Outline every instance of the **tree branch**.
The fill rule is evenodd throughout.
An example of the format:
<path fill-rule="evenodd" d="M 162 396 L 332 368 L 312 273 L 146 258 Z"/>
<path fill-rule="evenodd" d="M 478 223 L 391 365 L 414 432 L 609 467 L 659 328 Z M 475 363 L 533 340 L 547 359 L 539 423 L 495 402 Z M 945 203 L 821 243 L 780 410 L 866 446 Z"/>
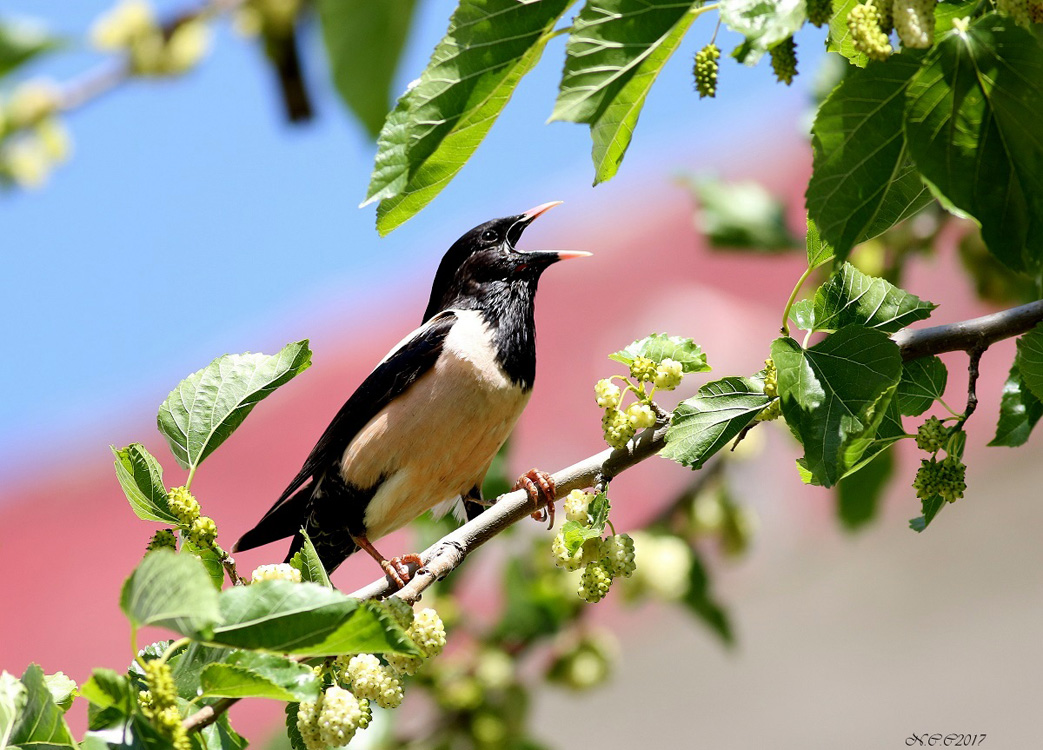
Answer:
<path fill-rule="evenodd" d="M 1043 320 L 1043 299 L 1025 305 L 969 320 L 950 324 L 915 330 L 904 329 L 892 337 L 901 349 L 905 361 L 952 351 L 965 351 L 969 353 L 976 349 L 984 349 L 998 341 L 1019 335 L 1029 330 Z"/>
<path fill-rule="evenodd" d="M 412 604 L 419 600 L 426 589 L 455 570 L 469 554 L 510 526 L 531 515 L 534 509 L 528 492 L 518 490 L 503 495 L 487 510 L 429 547 L 420 554 L 424 566 L 417 570 L 408 584 L 397 592 L 389 579 L 381 578 L 353 592 L 350 596 L 363 600 L 384 598 L 393 594 Z M 1043 300 L 967 321 L 916 330 L 902 330 L 892 337 L 906 361 L 952 351 L 966 351 L 972 354 L 975 369 L 982 353 L 992 343 L 1024 333 L 1043 320 Z M 552 475 L 555 485 L 555 501 L 574 489 L 590 487 L 601 481 L 607 481 L 634 465 L 656 454 L 664 447 L 667 425 L 662 419 L 655 429 L 644 432 L 624 449 L 608 449 L 581 461 Z M 185 729 L 193 732 L 210 724 L 239 699 L 223 699 L 210 706 L 206 706 L 184 720 Z"/>

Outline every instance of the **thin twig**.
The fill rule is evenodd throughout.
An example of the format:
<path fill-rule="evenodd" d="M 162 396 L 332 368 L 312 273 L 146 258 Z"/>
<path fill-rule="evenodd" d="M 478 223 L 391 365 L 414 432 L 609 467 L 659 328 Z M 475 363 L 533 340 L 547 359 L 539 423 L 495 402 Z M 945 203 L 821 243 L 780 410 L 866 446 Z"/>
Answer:
<path fill-rule="evenodd" d="M 530 516 L 533 510 L 531 497 L 524 489 L 502 495 L 494 505 L 472 520 L 458 528 L 420 553 L 424 565 L 404 588 L 396 592 L 394 585 L 386 578 L 379 579 L 353 592 L 351 596 L 361 600 L 380 599 L 394 594 L 410 603 L 416 602 L 430 585 L 451 573 L 472 552 L 510 526 Z M 981 354 L 992 343 L 1021 334 L 1043 320 L 1043 300 L 971 320 L 914 331 L 904 330 L 892 336 L 906 360 L 953 351 L 972 352 L 967 415 L 975 408 L 970 398 L 974 391 Z M 624 449 L 608 449 L 553 474 L 556 500 L 572 490 L 594 486 L 599 481 L 608 481 L 623 471 L 658 453 L 665 445 L 667 425 L 661 421 L 654 429 L 646 430 Z M 227 698 L 207 706 L 184 720 L 185 729 L 195 732 L 211 723 L 239 699 Z"/>

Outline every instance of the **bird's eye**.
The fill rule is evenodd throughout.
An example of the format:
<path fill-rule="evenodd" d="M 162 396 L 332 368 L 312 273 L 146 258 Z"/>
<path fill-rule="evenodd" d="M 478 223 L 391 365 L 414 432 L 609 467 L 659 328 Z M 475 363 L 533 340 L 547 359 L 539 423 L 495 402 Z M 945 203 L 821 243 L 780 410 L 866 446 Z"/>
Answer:
<path fill-rule="evenodd" d="M 494 230 L 488 229 L 483 232 L 481 236 L 481 240 L 485 242 L 496 242 L 498 239 L 498 234 Z"/>

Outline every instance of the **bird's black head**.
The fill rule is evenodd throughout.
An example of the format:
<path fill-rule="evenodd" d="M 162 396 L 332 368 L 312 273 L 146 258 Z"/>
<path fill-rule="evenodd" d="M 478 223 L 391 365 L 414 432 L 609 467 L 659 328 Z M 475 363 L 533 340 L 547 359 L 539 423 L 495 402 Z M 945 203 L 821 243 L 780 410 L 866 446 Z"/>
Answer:
<path fill-rule="evenodd" d="M 530 299 L 542 272 L 553 263 L 567 258 L 584 256 L 588 253 L 545 251 L 522 252 L 515 248 L 526 227 L 541 214 L 560 203 L 560 201 L 543 204 L 518 215 L 488 221 L 470 230 L 452 245 L 443 258 L 436 274 L 424 320 L 448 308 L 481 308 L 483 300 L 490 297 L 500 298 L 514 288 Z"/>

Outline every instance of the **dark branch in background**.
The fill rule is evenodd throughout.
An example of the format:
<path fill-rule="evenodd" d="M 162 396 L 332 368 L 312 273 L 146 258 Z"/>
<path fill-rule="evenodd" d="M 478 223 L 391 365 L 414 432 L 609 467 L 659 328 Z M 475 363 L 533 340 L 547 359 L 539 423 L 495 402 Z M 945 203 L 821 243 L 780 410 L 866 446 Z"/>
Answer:
<path fill-rule="evenodd" d="M 271 62 L 279 81 L 281 96 L 289 122 L 300 123 L 310 120 L 313 114 L 310 96 L 305 85 L 297 43 L 296 25 L 289 36 L 272 42 L 265 41 L 266 53 Z M 106 62 L 68 82 L 61 88 L 59 110 L 66 111 L 77 109 L 111 91 L 133 77 L 128 58 L 124 56 Z M 162 23 L 160 29 L 168 39 L 179 26 L 199 18 L 206 18 L 229 13 L 243 4 L 245 0 L 210 0 L 196 9 L 179 12 Z"/>
<path fill-rule="evenodd" d="M 422 593 L 436 581 L 449 575 L 473 551 L 510 526 L 530 516 L 533 511 L 532 501 L 524 489 L 502 495 L 494 505 L 473 520 L 461 526 L 419 554 L 425 564 L 399 592 L 387 578 L 378 579 L 350 595 L 361 600 L 380 599 L 394 594 L 412 604 L 421 598 Z M 955 351 L 971 352 L 971 378 L 969 390 L 968 413 L 974 409 L 971 402 L 977 377 L 977 366 L 982 353 L 992 343 L 1024 333 L 1043 320 L 1043 300 L 1030 304 L 963 322 L 912 331 L 904 329 L 893 337 L 906 360 Z M 600 481 L 608 481 L 628 468 L 658 453 L 665 446 L 666 424 L 661 420 L 657 427 L 641 434 L 626 449 L 608 449 L 553 474 L 556 500 L 573 490 L 590 487 Z M 187 730 L 197 730 L 211 723 L 239 699 L 223 699 L 210 706 L 206 706 L 183 722 Z"/>

